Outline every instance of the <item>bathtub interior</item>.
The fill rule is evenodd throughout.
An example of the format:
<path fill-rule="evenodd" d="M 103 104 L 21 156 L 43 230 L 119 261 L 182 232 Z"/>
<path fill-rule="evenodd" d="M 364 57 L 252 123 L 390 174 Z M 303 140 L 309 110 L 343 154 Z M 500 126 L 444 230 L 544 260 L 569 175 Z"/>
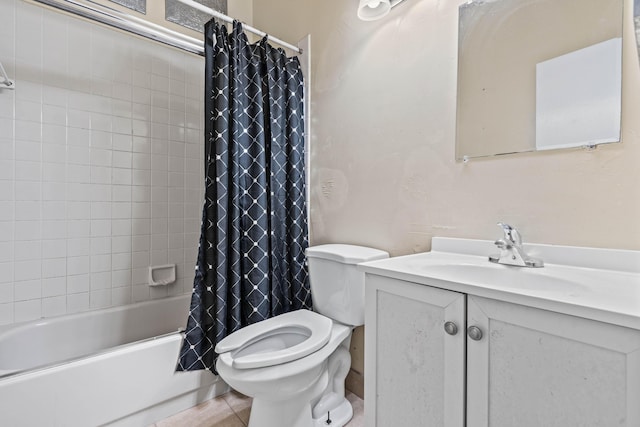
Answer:
<path fill-rule="evenodd" d="M 0 378 L 17 373 L 52 365 L 80 358 L 120 346 L 173 333 L 184 328 L 189 311 L 190 295 L 180 296 L 108 309 L 40 320 L 14 327 L 0 333 Z"/>

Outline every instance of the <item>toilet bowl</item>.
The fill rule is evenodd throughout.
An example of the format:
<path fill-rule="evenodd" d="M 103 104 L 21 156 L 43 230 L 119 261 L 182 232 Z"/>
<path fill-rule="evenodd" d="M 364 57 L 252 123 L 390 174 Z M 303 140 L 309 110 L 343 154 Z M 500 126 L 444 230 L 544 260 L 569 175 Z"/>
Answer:
<path fill-rule="evenodd" d="M 219 354 L 215 367 L 222 379 L 234 389 L 253 398 L 249 427 L 318 427 L 323 426 L 342 427 L 352 418 L 353 409 L 345 397 L 344 381 L 350 367 L 349 347 L 352 329 L 364 322 L 364 275 L 355 269 L 356 263 L 389 257 L 387 253 L 374 249 L 349 245 L 322 245 L 307 250 L 311 286 L 315 311 L 299 310 L 283 314 L 248 326 L 233 333 L 219 342 L 214 350 Z"/>
<path fill-rule="evenodd" d="M 350 356 L 347 349 L 342 352 L 335 352 L 341 343 L 350 337 L 351 331 L 350 327 L 336 323 L 325 317 L 306 310 L 288 313 L 289 320 L 295 321 L 309 313 L 329 322 L 326 338 L 326 343 L 316 350 L 298 358 L 289 357 L 287 362 L 272 364 L 272 360 L 288 348 L 306 349 L 298 354 L 307 353 L 307 348 L 312 348 L 317 340 L 311 335 L 305 340 L 290 347 L 281 348 L 282 341 L 280 337 L 291 333 L 288 327 L 276 329 L 262 342 L 254 342 L 219 355 L 216 365 L 219 375 L 234 389 L 245 395 L 253 397 L 253 402 L 249 427 L 273 427 L 277 426 L 308 427 L 314 426 L 311 402 L 328 387 L 330 379 L 327 367 L 330 358 L 339 359 L 343 368 L 345 377 L 350 365 Z M 256 366 L 250 368 L 243 367 L 243 359 L 251 357 Z M 274 321 L 280 322 L 279 316 L 247 327 L 242 330 Z M 262 360 L 266 361 L 264 366 L 259 366 Z M 249 352 L 258 349 L 257 353 Z M 270 347 L 276 349 L 270 352 Z M 334 422 L 333 426 L 340 425 Z"/>

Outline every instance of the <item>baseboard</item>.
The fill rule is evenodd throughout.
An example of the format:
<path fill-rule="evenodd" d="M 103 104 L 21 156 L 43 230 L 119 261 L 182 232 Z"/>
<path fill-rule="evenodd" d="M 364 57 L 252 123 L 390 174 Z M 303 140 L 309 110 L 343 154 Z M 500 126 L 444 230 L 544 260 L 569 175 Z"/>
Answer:
<path fill-rule="evenodd" d="M 364 376 L 360 373 L 352 369 L 350 369 L 345 381 L 346 390 L 350 391 L 362 399 L 364 399 Z"/>

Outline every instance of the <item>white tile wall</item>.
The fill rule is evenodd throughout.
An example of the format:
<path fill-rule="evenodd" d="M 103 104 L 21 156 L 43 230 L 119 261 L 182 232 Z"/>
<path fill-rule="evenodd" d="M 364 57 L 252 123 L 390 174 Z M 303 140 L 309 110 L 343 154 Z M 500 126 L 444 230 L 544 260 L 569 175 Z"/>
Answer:
<path fill-rule="evenodd" d="M 176 295 L 191 292 L 197 250 L 202 193 L 203 75 L 204 59 L 17 0 L 0 1 L 0 60 L 16 84 L 16 91 L 0 90 L 0 325 Z M 149 264 L 177 263 L 178 281 L 167 288 L 151 289 L 146 285 Z"/>

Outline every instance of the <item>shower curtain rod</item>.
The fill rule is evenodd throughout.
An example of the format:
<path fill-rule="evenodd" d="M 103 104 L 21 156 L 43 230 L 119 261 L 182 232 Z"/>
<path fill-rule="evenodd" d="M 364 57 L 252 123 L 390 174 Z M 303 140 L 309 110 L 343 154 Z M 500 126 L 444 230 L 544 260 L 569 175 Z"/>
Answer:
<path fill-rule="evenodd" d="M 116 28 L 178 48 L 204 56 L 204 46 L 203 41 L 166 28 L 91 0 L 30 0 L 38 3 Z M 225 22 L 234 22 L 233 18 L 190 0 L 175 0 L 186 5 L 206 13 Z M 263 37 L 267 36 L 269 40 L 300 54 L 302 50 L 296 46 L 271 36 L 253 27 L 243 23 L 243 29 Z"/>
<path fill-rule="evenodd" d="M 192 0 L 176 0 L 178 2 L 208 14 L 216 18 L 229 23 L 233 23 L 234 19 L 228 16 L 203 5 Z M 243 23 L 242 25 L 244 30 L 248 31 L 261 37 L 267 36 L 268 40 L 269 40 L 289 49 L 299 54 L 302 53 L 302 49 L 294 45 L 284 41 L 276 37 L 270 35 L 247 24 Z"/>
<path fill-rule="evenodd" d="M 95 2 L 91 0 L 82 1 L 74 0 L 31 0 L 38 3 L 119 29 L 200 55 L 204 55 L 204 46 L 202 40 L 197 39 L 125 13 L 110 7 Z"/>

